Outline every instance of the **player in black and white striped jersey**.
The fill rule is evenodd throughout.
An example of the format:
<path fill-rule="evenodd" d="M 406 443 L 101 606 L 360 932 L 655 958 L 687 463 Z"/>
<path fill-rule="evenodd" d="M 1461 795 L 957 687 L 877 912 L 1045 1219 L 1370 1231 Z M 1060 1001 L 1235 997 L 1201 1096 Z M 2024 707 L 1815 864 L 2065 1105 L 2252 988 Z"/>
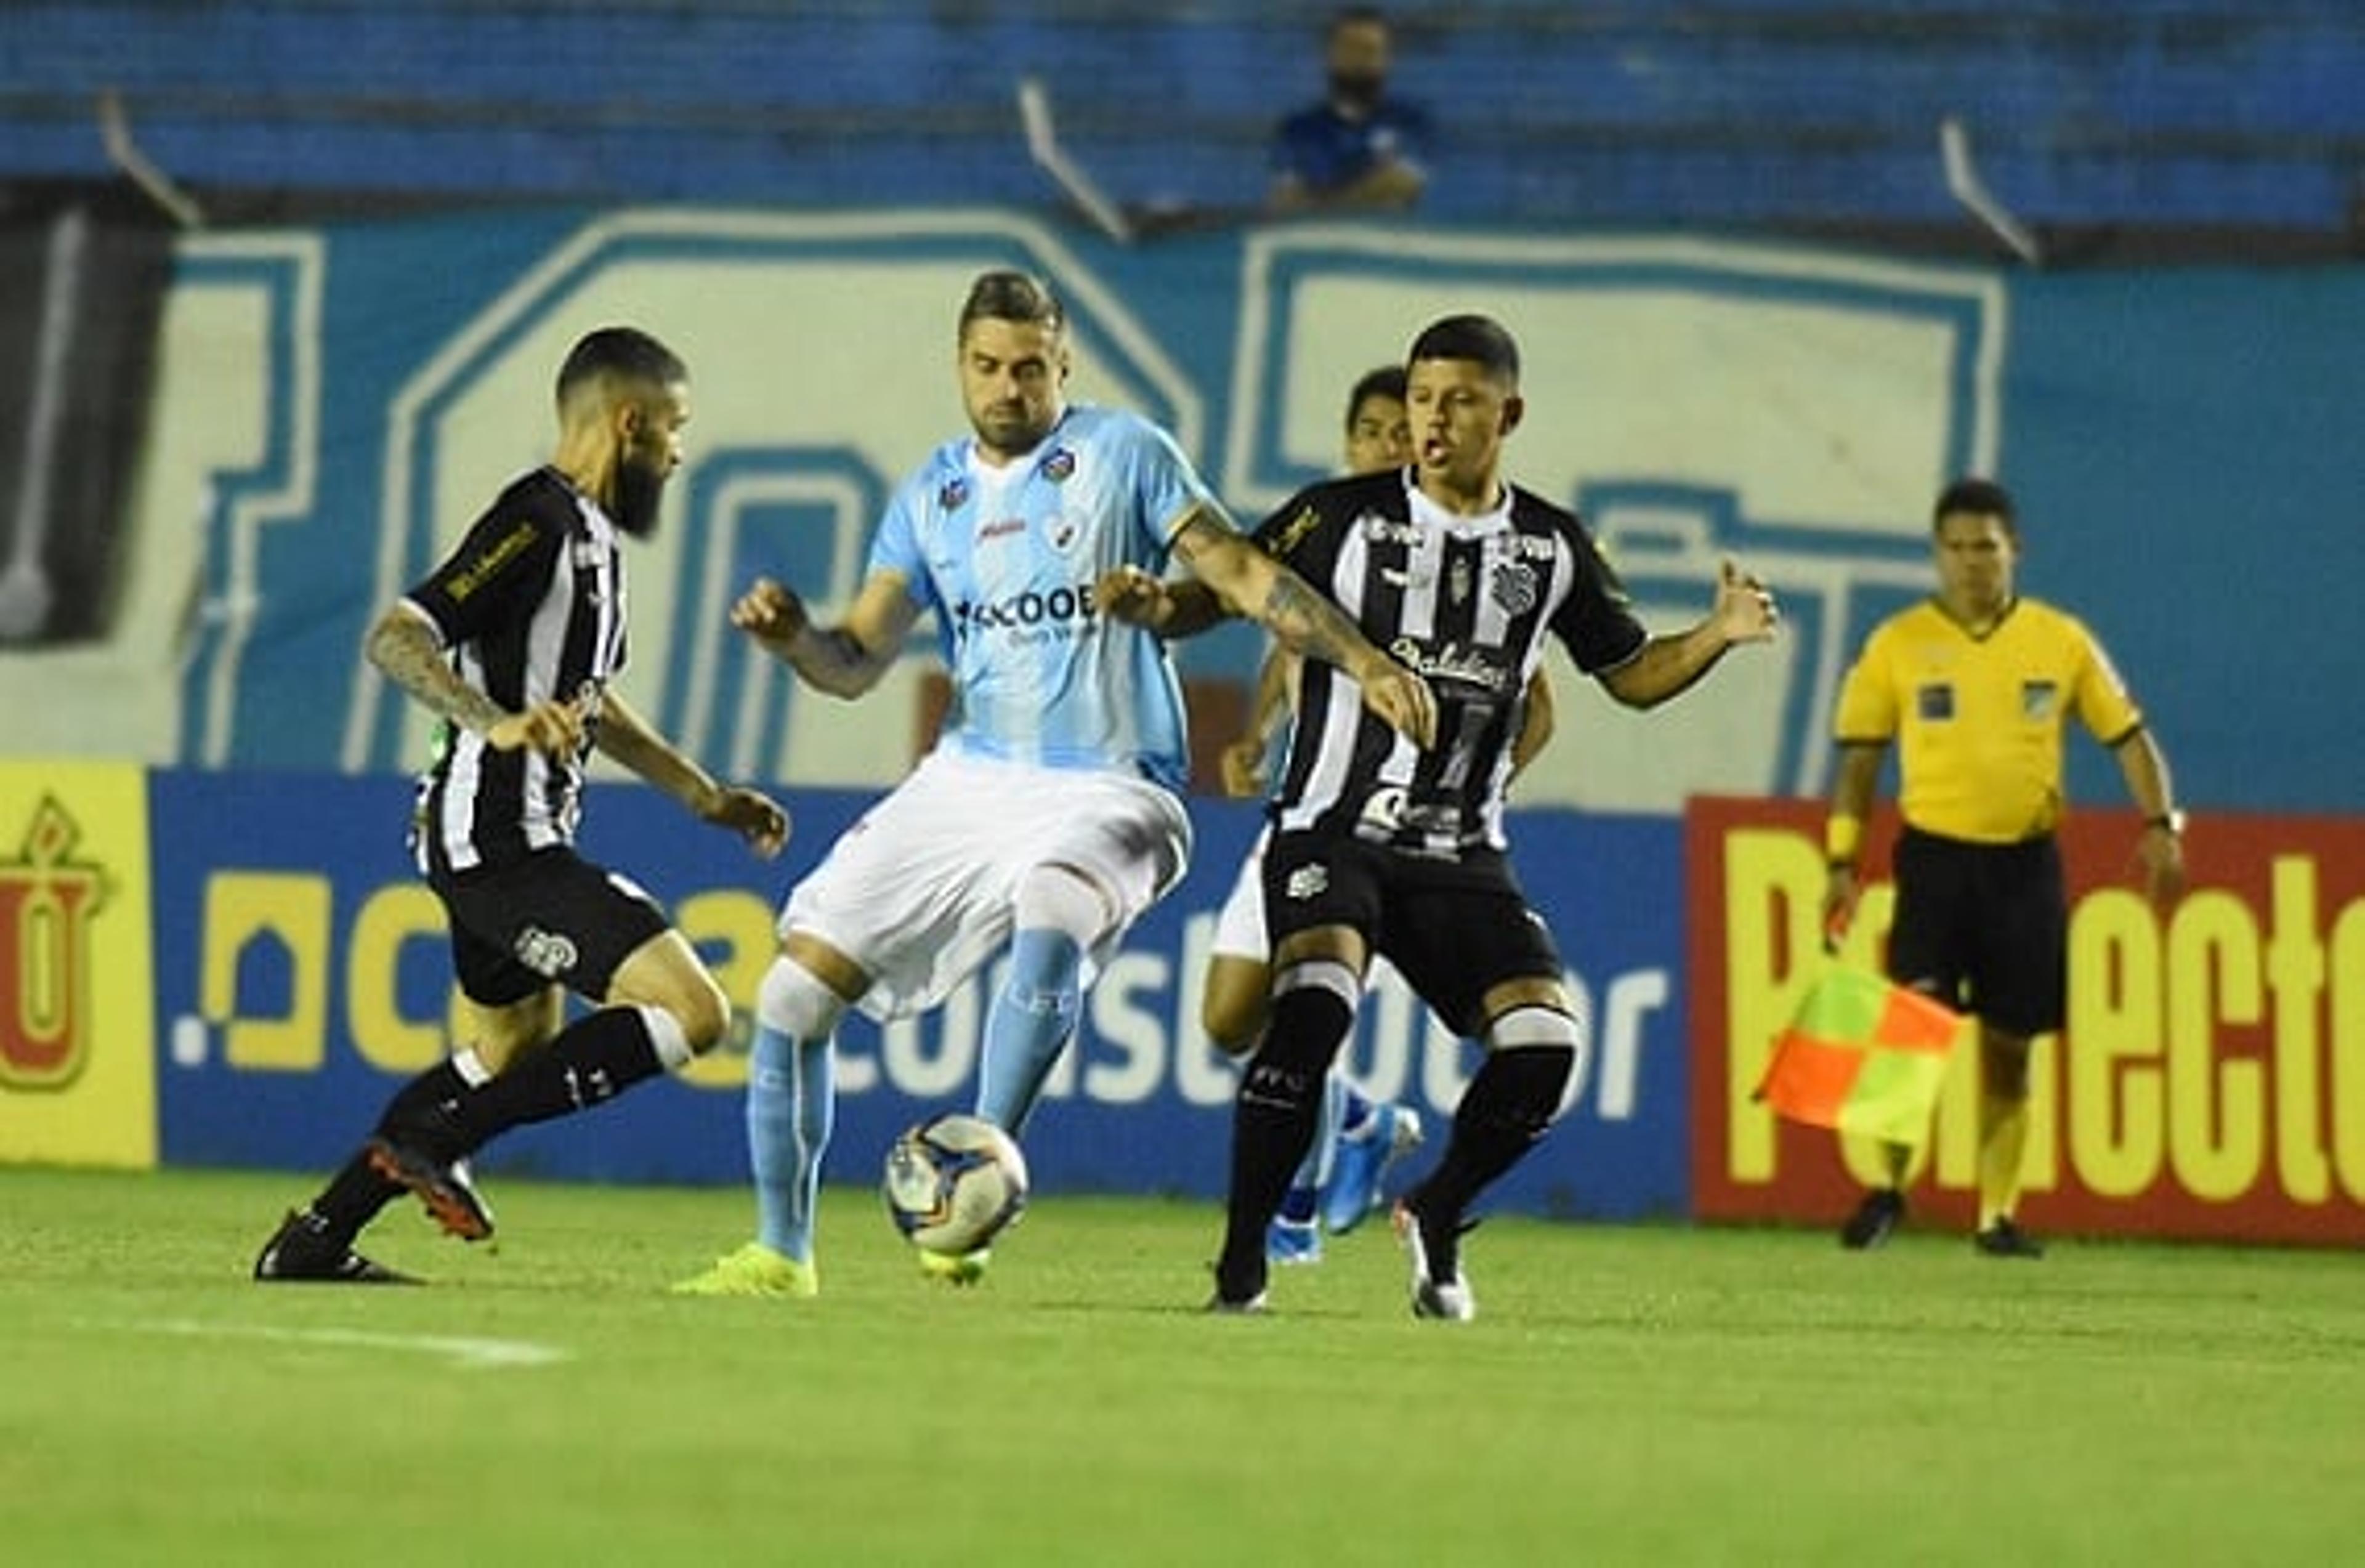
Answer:
<path fill-rule="evenodd" d="M 627 879 L 578 857 L 572 848 L 589 754 L 595 746 L 710 823 L 738 834 L 768 858 L 786 843 L 786 813 L 762 793 L 719 783 L 652 728 L 611 686 L 627 654 L 625 582 L 617 536 L 651 533 L 665 481 L 678 465 L 689 411 L 686 367 L 656 340 L 633 328 L 605 328 L 578 342 L 557 376 L 560 446 L 552 463 L 512 483 L 474 524 L 453 554 L 379 618 L 367 638 L 371 662 L 443 721 L 432 763 L 421 781 L 412 840 L 420 871 L 443 903 L 474 1037 L 394 1095 L 372 1137 L 307 1208 L 290 1214 L 255 1261 L 256 1279 L 378 1282 L 398 1278 L 352 1249 L 358 1230 L 408 1187 L 447 1230 L 472 1240 L 489 1235 L 493 1222 L 464 1164 L 475 1148 L 509 1127 L 585 1110 L 659 1072 L 678 1069 L 723 1037 L 730 1004 L 710 972 L 652 899 Z M 588 1000 L 596 1010 L 562 1029 L 566 991 Z"/>
<path fill-rule="evenodd" d="M 1502 442 L 1522 418 L 1517 344 L 1495 320 L 1459 315 L 1434 322 L 1415 340 L 1408 360 L 1407 403 L 1416 446 L 1411 468 L 1315 485 L 1286 504 L 1258 530 L 1259 542 L 1351 616 L 1367 637 L 1429 680 L 1439 710 L 1434 743 L 1424 747 L 1371 729 L 1355 714 L 1355 683 L 1335 666 L 1306 666 L 1265 863 L 1266 910 L 1273 946 L 1271 1022 L 1237 1096 L 1227 1220 L 1214 1307 L 1261 1310 L 1267 1279 L 1266 1229 L 1313 1135 L 1324 1075 L 1349 1035 L 1373 952 L 1384 953 L 1449 1027 L 1485 1044 L 1488 1056 L 1463 1096 L 1442 1159 L 1398 1204 L 1398 1230 L 1412 1259 L 1414 1312 L 1452 1320 L 1473 1316 L 1475 1302 L 1459 1270 L 1459 1237 L 1470 1203 L 1535 1145 L 1555 1115 L 1585 1036 L 1552 937 L 1522 894 L 1507 859 L 1502 805 L 1529 683 L 1541 664 L 1548 632 L 1621 703 L 1650 708 L 1685 690 L 1736 644 L 1770 638 L 1777 618 L 1769 594 L 1727 564 L 1712 611 L 1686 633 L 1652 637 L 1575 515 L 1497 477 Z M 1205 614 L 1204 597 L 1131 581 L 1102 591 L 1104 608 L 1180 635 Z"/>

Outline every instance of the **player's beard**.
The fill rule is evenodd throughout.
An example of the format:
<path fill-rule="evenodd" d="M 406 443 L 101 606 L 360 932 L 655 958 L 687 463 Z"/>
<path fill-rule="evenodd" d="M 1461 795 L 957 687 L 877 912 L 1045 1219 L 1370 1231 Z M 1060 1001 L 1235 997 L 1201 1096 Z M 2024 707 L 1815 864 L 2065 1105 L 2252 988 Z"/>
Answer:
<path fill-rule="evenodd" d="M 982 415 L 972 420 L 979 442 L 998 458 L 1008 459 L 1020 456 L 1040 443 L 1048 433 L 1057 419 L 1041 419 L 1025 404 L 990 405 Z"/>
<path fill-rule="evenodd" d="M 640 461 L 629 449 L 621 457 L 616 469 L 611 516 L 619 529 L 633 538 L 644 541 L 652 537 L 658 525 L 660 504 L 667 475 L 660 466 Z"/>

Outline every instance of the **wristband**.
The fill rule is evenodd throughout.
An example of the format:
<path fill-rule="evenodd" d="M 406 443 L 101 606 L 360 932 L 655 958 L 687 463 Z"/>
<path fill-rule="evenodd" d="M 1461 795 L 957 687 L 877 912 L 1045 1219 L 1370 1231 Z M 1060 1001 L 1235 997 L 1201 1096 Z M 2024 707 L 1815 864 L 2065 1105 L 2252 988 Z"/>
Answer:
<path fill-rule="evenodd" d="M 1827 862 L 1833 868 L 1854 868 L 1860 854 L 1863 833 L 1863 820 L 1855 815 L 1835 812 L 1827 819 L 1824 834 L 1824 847 Z"/>
<path fill-rule="evenodd" d="M 2186 827 L 2186 815 L 2182 810 L 2172 808 L 2165 812 L 2146 818 L 2145 825 L 2148 829 L 2160 829 L 2173 835 L 2181 836 Z"/>

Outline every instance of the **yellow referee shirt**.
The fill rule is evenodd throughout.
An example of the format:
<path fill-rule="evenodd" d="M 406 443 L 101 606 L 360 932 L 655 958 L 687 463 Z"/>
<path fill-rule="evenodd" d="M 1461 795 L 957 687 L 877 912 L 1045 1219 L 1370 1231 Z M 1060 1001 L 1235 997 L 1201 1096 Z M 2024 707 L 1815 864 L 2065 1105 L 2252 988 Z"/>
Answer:
<path fill-rule="evenodd" d="M 2040 601 L 2017 599 L 1986 636 L 1975 636 L 1931 600 L 1889 617 L 1875 629 L 1843 684 L 1833 729 L 1841 744 L 1900 742 L 1900 812 L 1909 823 L 1929 833 L 1972 842 L 2012 843 L 2051 834 L 2063 811 L 2062 732 L 2072 711 L 2097 739 L 2113 747 L 2139 730 L 2143 718 L 2098 642 L 2078 619 Z"/>

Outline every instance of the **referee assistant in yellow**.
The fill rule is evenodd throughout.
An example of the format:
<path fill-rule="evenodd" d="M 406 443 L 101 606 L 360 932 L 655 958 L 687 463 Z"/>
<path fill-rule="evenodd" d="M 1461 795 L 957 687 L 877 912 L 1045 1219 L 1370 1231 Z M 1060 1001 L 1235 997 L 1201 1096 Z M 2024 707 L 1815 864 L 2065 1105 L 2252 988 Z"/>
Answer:
<path fill-rule="evenodd" d="M 1827 829 L 1826 929 L 1842 933 L 1856 903 L 1863 827 L 1888 746 L 1899 741 L 1902 830 L 1892 857 L 1897 899 L 1888 961 L 1892 979 L 1978 1016 L 1980 1078 L 1978 1249 L 1988 1256 L 2036 1259 L 2044 1249 L 2014 1222 L 2026 1140 L 2030 1046 L 2061 1025 L 2066 1003 L 2066 895 L 2056 834 L 2064 809 L 2061 734 L 2071 712 L 2117 757 L 2131 795 L 2146 820 L 2136 848 L 2149 896 L 2164 907 L 2183 890 L 2182 815 L 2174 806 L 2167 761 L 2099 643 L 2075 616 L 2014 592 L 2020 538 L 2012 499 L 1998 484 L 1965 478 L 1947 487 L 1933 508 L 1937 595 L 1877 626 L 1844 682 L 1834 720 L 1839 762 Z M 1859 1249 L 1882 1244 L 1903 1218 L 1907 1148 L 1889 1146 L 1889 1185 L 1869 1193 L 1841 1232 L 1844 1246 Z"/>

